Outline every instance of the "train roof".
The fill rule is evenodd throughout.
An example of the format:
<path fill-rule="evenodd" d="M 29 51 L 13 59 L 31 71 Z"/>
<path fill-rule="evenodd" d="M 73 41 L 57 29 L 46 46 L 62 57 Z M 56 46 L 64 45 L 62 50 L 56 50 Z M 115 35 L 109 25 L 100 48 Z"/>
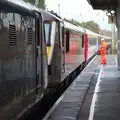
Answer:
<path fill-rule="evenodd" d="M 101 35 L 92 31 L 88 30 L 89 29 L 84 28 L 87 34 L 92 37 L 102 37 L 106 39 L 110 39 L 112 38 L 104 35 Z"/>
<path fill-rule="evenodd" d="M 32 9 L 27 3 L 22 0 L 0 0 L 0 9 L 4 11 L 5 10 L 9 12 L 11 12 L 15 11 L 17 13 L 21 13 L 25 15 L 33 15 L 33 16 L 36 14 L 33 14 Z M 6 8 L 5 6 L 6 4 Z"/>
<path fill-rule="evenodd" d="M 47 20 L 52 21 L 61 21 L 62 23 L 62 19 L 55 15 L 42 9 L 39 9 L 39 13 L 40 11 L 43 16 L 45 21 L 49 21 Z M 51 10 L 51 12 L 52 12 L 52 11 Z"/>
<path fill-rule="evenodd" d="M 34 6 L 29 3 L 27 3 L 22 0 L 0 0 L 0 4 L 2 1 L 3 5 L 4 3 L 11 4 L 11 2 L 13 6 L 17 8 L 15 9 L 20 9 L 20 10 L 25 12 L 25 9 L 28 13 L 29 11 L 32 15 L 33 14 L 32 11 L 36 11 L 42 14 L 45 21 L 57 21 L 64 22 L 64 25 L 66 29 L 73 31 L 84 33 L 86 32 L 86 33 L 90 35 L 88 36 L 97 37 L 103 37 L 107 39 L 110 39 L 110 37 L 104 36 L 91 31 L 85 28 L 79 26 L 79 27 L 72 24 L 63 20 L 52 11 L 50 12 L 48 12 L 42 9 L 38 8 Z"/>
<path fill-rule="evenodd" d="M 42 14 L 45 21 L 58 21 L 63 22 L 66 29 L 78 32 L 80 32 L 84 33 L 84 30 L 81 28 L 74 25 L 63 20 L 61 20 L 63 19 L 58 16 L 57 15 L 57 14 L 52 11 L 50 12 L 48 12 L 42 9 L 37 8 L 41 14 Z"/>
<path fill-rule="evenodd" d="M 64 21 L 64 27 L 69 30 L 78 32 L 85 33 L 84 29 L 83 29 L 72 24 L 68 22 Z"/>
<path fill-rule="evenodd" d="M 69 30 L 73 31 L 80 32 L 84 33 L 84 30 L 83 29 L 72 24 L 63 20 L 63 19 L 58 16 L 57 15 L 57 14 L 52 11 L 50 12 L 44 11 L 46 10 L 39 9 L 39 10 L 43 16 L 45 21 L 50 20 L 48 21 L 52 20 L 50 21 L 57 20 L 64 23 L 64 27 Z"/>
<path fill-rule="evenodd" d="M 111 39 L 113 38 L 103 35 L 98 34 L 97 33 L 98 37 L 103 37 L 105 39 Z"/>
<path fill-rule="evenodd" d="M 51 13 L 47 11 L 44 10 L 39 8 L 29 3 L 28 1 L 25 5 L 25 2 L 23 0 L 20 0 L 19 4 L 24 3 L 24 5 L 23 6 L 28 7 L 29 9 L 32 10 L 33 12 L 34 10 L 42 14 L 45 21 L 56 21 L 57 20 L 57 21 L 62 21 L 61 18 L 58 17 L 58 16 L 54 15 L 55 13 L 52 10 Z M 16 0 L 13 0 L 13 1 L 16 1 Z M 53 15 L 52 12 L 54 13 Z M 9 1 L 12 1 L 12 0 Z M 17 0 L 18 1 L 18 0 Z"/>
<path fill-rule="evenodd" d="M 93 37 L 97 37 L 97 33 L 96 33 L 85 28 L 84 28 L 86 33 L 90 36 Z"/>
<path fill-rule="evenodd" d="M 55 16 L 53 12 L 51 13 L 41 9 L 39 9 L 39 10 L 43 16 L 44 18 L 44 20 L 52 20 L 50 21 L 56 20 L 60 21 L 64 23 L 64 27 L 69 30 L 72 31 L 80 32 L 83 33 L 87 33 L 89 36 L 97 38 L 98 37 L 102 37 L 106 39 L 110 39 L 112 38 L 107 36 L 101 35 L 99 34 L 89 30 L 85 28 L 79 26 L 79 27 L 72 24 L 68 22 L 67 22 L 59 17 L 59 15 L 58 17 L 56 13 Z"/>

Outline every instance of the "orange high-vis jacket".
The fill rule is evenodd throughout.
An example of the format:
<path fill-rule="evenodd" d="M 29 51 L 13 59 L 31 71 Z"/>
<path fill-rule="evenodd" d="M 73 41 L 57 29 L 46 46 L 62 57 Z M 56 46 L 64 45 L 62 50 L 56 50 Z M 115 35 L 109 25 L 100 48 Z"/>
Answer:
<path fill-rule="evenodd" d="M 106 55 L 106 47 L 107 45 L 105 41 L 103 41 L 100 46 L 100 49 L 99 50 L 101 55 Z"/>

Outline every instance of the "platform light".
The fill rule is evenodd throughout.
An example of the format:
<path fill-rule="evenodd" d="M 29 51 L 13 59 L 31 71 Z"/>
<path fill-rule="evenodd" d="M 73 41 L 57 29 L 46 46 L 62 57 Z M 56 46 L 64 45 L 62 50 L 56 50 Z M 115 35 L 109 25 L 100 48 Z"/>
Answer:
<path fill-rule="evenodd" d="M 109 12 L 106 13 L 107 16 L 111 16 L 111 13 Z"/>
<path fill-rule="evenodd" d="M 110 13 L 115 14 L 115 11 L 113 10 L 110 11 L 112 12 Z"/>

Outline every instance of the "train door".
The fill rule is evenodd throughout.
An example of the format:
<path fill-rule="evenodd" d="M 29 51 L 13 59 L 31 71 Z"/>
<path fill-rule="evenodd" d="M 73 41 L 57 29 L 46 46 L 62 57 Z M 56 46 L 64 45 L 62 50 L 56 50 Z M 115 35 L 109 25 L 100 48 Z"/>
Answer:
<path fill-rule="evenodd" d="M 85 36 L 86 35 L 82 34 L 82 48 L 84 48 L 84 44 L 85 42 L 84 43 L 85 39 L 84 41 Z"/>
<path fill-rule="evenodd" d="M 70 37 L 69 31 L 66 31 L 66 52 L 69 52 L 70 46 L 70 39 L 69 41 Z"/>
<path fill-rule="evenodd" d="M 65 73 L 65 38 L 64 40 L 65 36 L 64 32 L 65 34 L 65 30 L 62 22 L 61 25 L 60 30 L 61 28 L 60 33 L 60 35 L 61 39 L 60 37 L 61 41 L 61 46 L 62 50 L 61 63 L 62 73 Z"/>
<path fill-rule="evenodd" d="M 37 97 L 36 95 L 37 98 L 41 96 L 40 92 L 43 87 L 43 79 L 44 81 L 43 72 L 43 46 L 44 48 L 43 44 L 42 40 L 43 42 L 43 36 L 42 38 L 43 34 L 42 21 L 42 19 L 38 18 L 36 20 L 36 27 L 35 25 L 36 29 L 36 38 L 35 42 L 36 40 L 35 44 L 34 49 L 35 47 L 35 72 L 36 86 L 36 91 Z"/>

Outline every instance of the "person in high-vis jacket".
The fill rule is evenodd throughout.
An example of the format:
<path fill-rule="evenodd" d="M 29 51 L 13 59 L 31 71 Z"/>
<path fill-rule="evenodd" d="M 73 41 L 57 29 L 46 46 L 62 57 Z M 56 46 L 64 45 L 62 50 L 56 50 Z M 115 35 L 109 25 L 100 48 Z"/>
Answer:
<path fill-rule="evenodd" d="M 106 64 L 106 49 L 107 45 L 105 39 L 103 37 L 101 40 L 101 44 L 99 49 L 101 57 L 101 64 Z"/>

